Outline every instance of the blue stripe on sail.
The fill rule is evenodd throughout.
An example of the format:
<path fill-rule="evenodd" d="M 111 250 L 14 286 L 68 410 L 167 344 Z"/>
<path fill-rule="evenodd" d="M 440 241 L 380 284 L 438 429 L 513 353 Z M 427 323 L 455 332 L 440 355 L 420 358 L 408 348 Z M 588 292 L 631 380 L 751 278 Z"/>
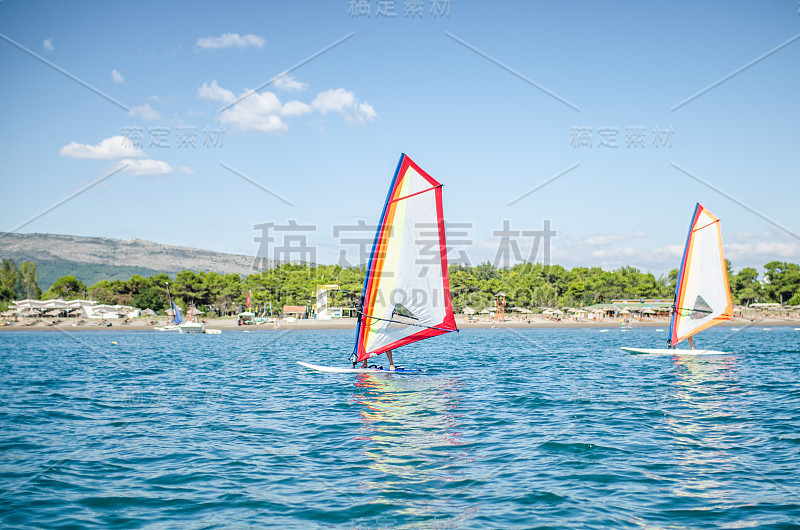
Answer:
<path fill-rule="evenodd" d="M 176 324 L 181 324 L 183 321 L 182 315 L 180 310 L 178 306 L 173 302 L 171 302 L 173 313 L 173 323 Z"/>
<path fill-rule="evenodd" d="M 391 199 L 403 162 L 406 157 L 405 153 L 401 153 L 401 156 L 387 194 L 386 200 L 381 214 L 378 228 L 375 236 L 366 271 L 366 274 L 362 291 L 362 309 L 365 302 L 366 290 L 369 281 L 376 249 L 378 241 L 383 229 L 387 209 Z M 355 337 L 354 354 L 358 356 L 358 347 L 360 332 L 362 321 L 361 315 L 359 315 Z"/>
<path fill-rule="evenodd" d="M 697 203 L 695 210 L 692 216 L 688 232 L 684 251 L 680 266 L 678 270 L 678 274 L 675 291 L 672 317 L 670 321 L 670 325 L 668 339 L 670 346 L 673 346 L 672 341 L 673 333 L 678 315 L 678 297 L 685 270 L 684 269 L 689 249 L 689 243 L 692 236 L 692 232 L 697 216 L 698 211 L 701 207 L 700 203 Z"/>

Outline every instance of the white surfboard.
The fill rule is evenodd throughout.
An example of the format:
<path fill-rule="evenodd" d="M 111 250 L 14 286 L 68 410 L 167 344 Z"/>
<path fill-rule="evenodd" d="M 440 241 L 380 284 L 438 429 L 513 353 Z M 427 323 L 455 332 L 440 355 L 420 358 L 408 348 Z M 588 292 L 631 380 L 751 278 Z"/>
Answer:
<path fill-rule="evenodd" d="M 731 352 L 718 351 L 714 350 L 707 350 L 675 349 L 641 348 L 621 347 L 622 350 L 632 354 L 642 354 L 665 355 L 695 356 L 712 355 L 730 355 Z"/>
<path fill-rule="evenodd" d="M 316 365 L 299 361 L 297 361 L 297 364 L 310 369 L 323 372 L 332 373 L 387 373 L 410 374 L 419 374 L 424 372 L 419 369 L 409 369 L 399 368 L 395 370 L 390 370 L 387 368 L 377 369 L 379 368 L 353 368 L 335 367 Z"/>

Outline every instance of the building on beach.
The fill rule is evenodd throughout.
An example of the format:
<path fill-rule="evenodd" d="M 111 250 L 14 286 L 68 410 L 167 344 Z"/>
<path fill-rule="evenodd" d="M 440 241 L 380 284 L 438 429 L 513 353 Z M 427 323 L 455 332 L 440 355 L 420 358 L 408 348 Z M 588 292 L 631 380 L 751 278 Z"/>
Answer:
<path fill-rule="evenodd" d="M 26 299 L 13 302 L 9 307 L 6 316 L 22 318 L 40 318 L 44 317 L 61 318 L 73 317 L 89 319 L 109 319 L 132 318 L 140 316 L 141 310 L 129 306 L 100 304 L 95 301 L 78 299 L 66 301 L 61 299 L 41 300 Z"/>

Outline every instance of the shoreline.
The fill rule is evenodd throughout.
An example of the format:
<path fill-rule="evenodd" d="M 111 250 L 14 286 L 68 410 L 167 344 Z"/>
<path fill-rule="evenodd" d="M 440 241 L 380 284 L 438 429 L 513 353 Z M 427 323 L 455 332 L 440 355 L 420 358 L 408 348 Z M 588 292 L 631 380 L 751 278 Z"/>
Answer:
<path fill-rule="evenodd" d="M 530 322 L 515 319 L 494 323 L 490 321 L 465 322 L 463 318 L 457 318 L 456 322 L 459 329 L 552 329 L 602 328 L 607 329 L 668 328 L 670 324 L 668 319 L 637 321 L 623 323 L 618 320 L 588 321 L 556 321 L 534 318 Z M 204 323 L 207 330 L 217 330 L 229 332 L 305 330 L 355 330 L 356 318 L 344 318 L 333 320 L 297 320 L 293 322 L 282 321 L 278 330 L 271 324 L 237 326 L 237 319 L 210 319 Z M 52 326 L 42 321 L 30 326 L 17 323 L 9 325 L 0 325 L 0 332 L 49 331 L 73 332 L 122 331 L 156 331 L 157 327 L 164 326 L 167 321 L 157 321 L 155 325 L 150 325 L 145 321 L 136 321 L 125 323 L 112 321 L 104 322 L 85 322 L 76 326 L 74 322 L 64 321 Z M 800 327 L 800 320 L 770 319 L 756 320 L 733 318 L 717 325 L 727 327 Z M 113 325 L 107 326 L 109 322 Z"/>

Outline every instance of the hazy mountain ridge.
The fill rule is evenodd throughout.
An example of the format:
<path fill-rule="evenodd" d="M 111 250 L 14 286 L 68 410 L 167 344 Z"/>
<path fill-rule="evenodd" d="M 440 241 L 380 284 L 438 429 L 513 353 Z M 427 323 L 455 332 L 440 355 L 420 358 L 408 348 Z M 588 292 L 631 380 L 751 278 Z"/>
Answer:
<path fill-rule="evenodd" d="M 157 243 L 139 239 L 126 240 L 98 237 L 90 237 L 50 234 L 25 234 L 1 233 L 0 238 L 0 258 L 13 258 L 16 262 L 33 261 L 40 265 L 49 264 L 46 269 L 65 270 L 64 274 L 69 274 L 70 263 L 95 266 L 77 268 L 97 270 L 97 266 L 101 266 L 101 270 L 121 269 L 163 272 L 173 275 L 183 270 L 203 271 L 220 273 L 246 275 L 254 272 L 255 257 Z M 40 283 L 48 286 L 52 280 L 43 278 L 40 273 Z M 267 265 L 259 263 L 259 268 Z"/>

